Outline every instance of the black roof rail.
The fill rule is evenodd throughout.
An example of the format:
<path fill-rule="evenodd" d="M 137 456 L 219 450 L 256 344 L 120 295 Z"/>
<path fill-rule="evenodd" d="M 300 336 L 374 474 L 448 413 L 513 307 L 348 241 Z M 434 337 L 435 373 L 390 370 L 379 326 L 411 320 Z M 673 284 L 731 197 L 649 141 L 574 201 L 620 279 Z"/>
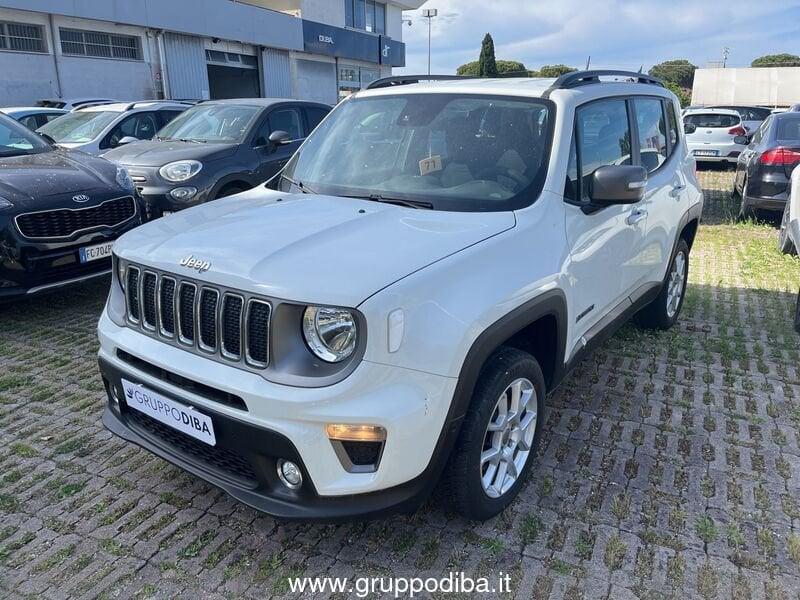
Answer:
<path fill-rule="evenodd" d="M 405 75 L 403 76 L 392 76 L 378 79 L 369 84 L 365 89 L 374 89 L 404 85 L 408 85 L 418 83 L 422 81 L 438 81 L 461 80 L 473 79 L 473 77 L 454 75 Z"/>
<path fill-rule="evenodd" d="M 628 79 L 632 79 L 637 83 L 656 85 L 661 87 L 665 87 L 663 82 L 657 78 L 640 72 L 636 72 L 620 70 L 585 70 L 567 73 L 559 77 L 544 93 L 542 97 L 548 97 L 552 91 L 560 89 L 570 89 L 589 84 L 600 83 L 600 77 L 619 77 Z"/>

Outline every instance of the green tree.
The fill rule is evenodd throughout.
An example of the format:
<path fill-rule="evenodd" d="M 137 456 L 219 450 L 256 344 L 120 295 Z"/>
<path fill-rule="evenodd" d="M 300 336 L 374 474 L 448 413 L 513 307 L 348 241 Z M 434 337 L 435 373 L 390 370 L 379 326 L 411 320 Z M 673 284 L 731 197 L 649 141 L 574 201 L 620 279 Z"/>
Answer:
<path fill-rule="evenodd" d="M 545 78 L 558 77 L 564 74 L 576 71 L 578 69 L 562 64 L 558 64 L 554 65 L 543 65 L 536 76 Z"/>
<path fill-rule="evenodd" d="M 800 66 L 800 56 L 786 53 L 781 53 L 779 54 L 765 55 L 752 60 L 751 67 L 796 67 Z"/>
<path fill-rule="evenodd" d="M 683 88 L 676 84 L 667 80 L 665 84 L 667 88 L 675 94 L 678 98 L 680 102 L 681 107 L 684 108 L 690 105 L 691 101 L 691 91 Z"/>
<path fill-rule="evenodd" d="M 648 71 L 650 75 L 661 79 L 666 83 L 672 83 L 682 88 L 691 88 L 693 84 L 694 72 L 698 67 L 684 59 L 666 61 L 655 65 Z"/>
<path fill-rule="evenodd" d="M 495 49 L 493 39 L 491 35 L 487 33 L 484 38 L 482 44 L 479 60 L 478 77 L 492 78 L 498 76 L 498 72 L 495 55 Z"/>
<path fill-rule="evenodd" d="M 516 61 L 496 60 L 497 72 L 500 77 L 507 76 L 519 76 L 526 77 L 528 72 L 527 69 L 523 63 Z M 479 77 L 479 61 L 473 61 L 460 66 L 456 71 L 458 75 Z"/>

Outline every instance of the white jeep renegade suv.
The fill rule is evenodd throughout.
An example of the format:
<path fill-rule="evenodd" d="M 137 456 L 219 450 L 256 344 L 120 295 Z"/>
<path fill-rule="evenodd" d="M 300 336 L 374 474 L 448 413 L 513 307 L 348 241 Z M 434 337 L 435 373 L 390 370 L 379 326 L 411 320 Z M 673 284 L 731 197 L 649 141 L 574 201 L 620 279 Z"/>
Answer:
<path fill-rule="evenodd" d="M 686 285 L 689 256 L 703 200 L 679 120 L 678 100 L 655 79 L 635 73 L 593 71 L 568 74 L 558 79 L 441 80 L 387 78 L 341 103 L 310 136 L 278 177 L 260 188 L 152 222 L 120 238 L 115 247 L 115 278 L 99 327 L 100 367 L 110 400 L 102 420 L 110 430 L 222 488 L 245 503 L 281 518 L 331 521 L 415 509 L 443 476 L 455 507 L 469 518 L 486 519 L 503 510 L 521 489 L 535 461 L 546 397 L 585 354 L 634 314 L 643 326 L 667 329 L 678 319 Z"/>

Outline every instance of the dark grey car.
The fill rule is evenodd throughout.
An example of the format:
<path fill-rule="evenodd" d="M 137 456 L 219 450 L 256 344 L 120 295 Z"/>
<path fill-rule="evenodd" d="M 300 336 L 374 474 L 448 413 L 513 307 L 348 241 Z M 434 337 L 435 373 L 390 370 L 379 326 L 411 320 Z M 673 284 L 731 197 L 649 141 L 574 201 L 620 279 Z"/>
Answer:
<path fill-rule="evenodd" d="M 734 192 L 741 197 L 741 216 L 746 216 L 753 209 L 762 209 L 783 212 L 788 196 L 791 172 L 800 161 L 800 113 L 786 113 L 771 114 L 754 134 L 749 144 L 739 155 L 737 165 Z"/>
<path fill-rule="evenodd" d="M 145 203 L 149 218 L 154 218 L 204 202 L 244 191 L 268 180 L 280 171 L 305 138 L 328 113 L 332 107 L 317 103 L 283 99 L 262 99 L 255 98 L 203 102 L 189 109 L 164 127 L 152 140 L 132 143 L 106 153 L 104 157 L 126 167 Z"/>

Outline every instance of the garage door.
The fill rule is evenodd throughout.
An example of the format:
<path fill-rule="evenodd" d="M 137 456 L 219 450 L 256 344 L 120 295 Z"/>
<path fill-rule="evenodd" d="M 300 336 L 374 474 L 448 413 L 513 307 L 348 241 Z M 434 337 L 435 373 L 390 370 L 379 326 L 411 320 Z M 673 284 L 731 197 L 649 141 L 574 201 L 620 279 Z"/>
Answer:
<path fill-rule="evenodd" d="M 170 96 L 174 99 L 206 99 L 210 98 L 207 66 L 203 39 L 198 37 L 171 33 L 166 33 L 164 37 L 165 55 L 167 67 L 167 77 Z"/>

